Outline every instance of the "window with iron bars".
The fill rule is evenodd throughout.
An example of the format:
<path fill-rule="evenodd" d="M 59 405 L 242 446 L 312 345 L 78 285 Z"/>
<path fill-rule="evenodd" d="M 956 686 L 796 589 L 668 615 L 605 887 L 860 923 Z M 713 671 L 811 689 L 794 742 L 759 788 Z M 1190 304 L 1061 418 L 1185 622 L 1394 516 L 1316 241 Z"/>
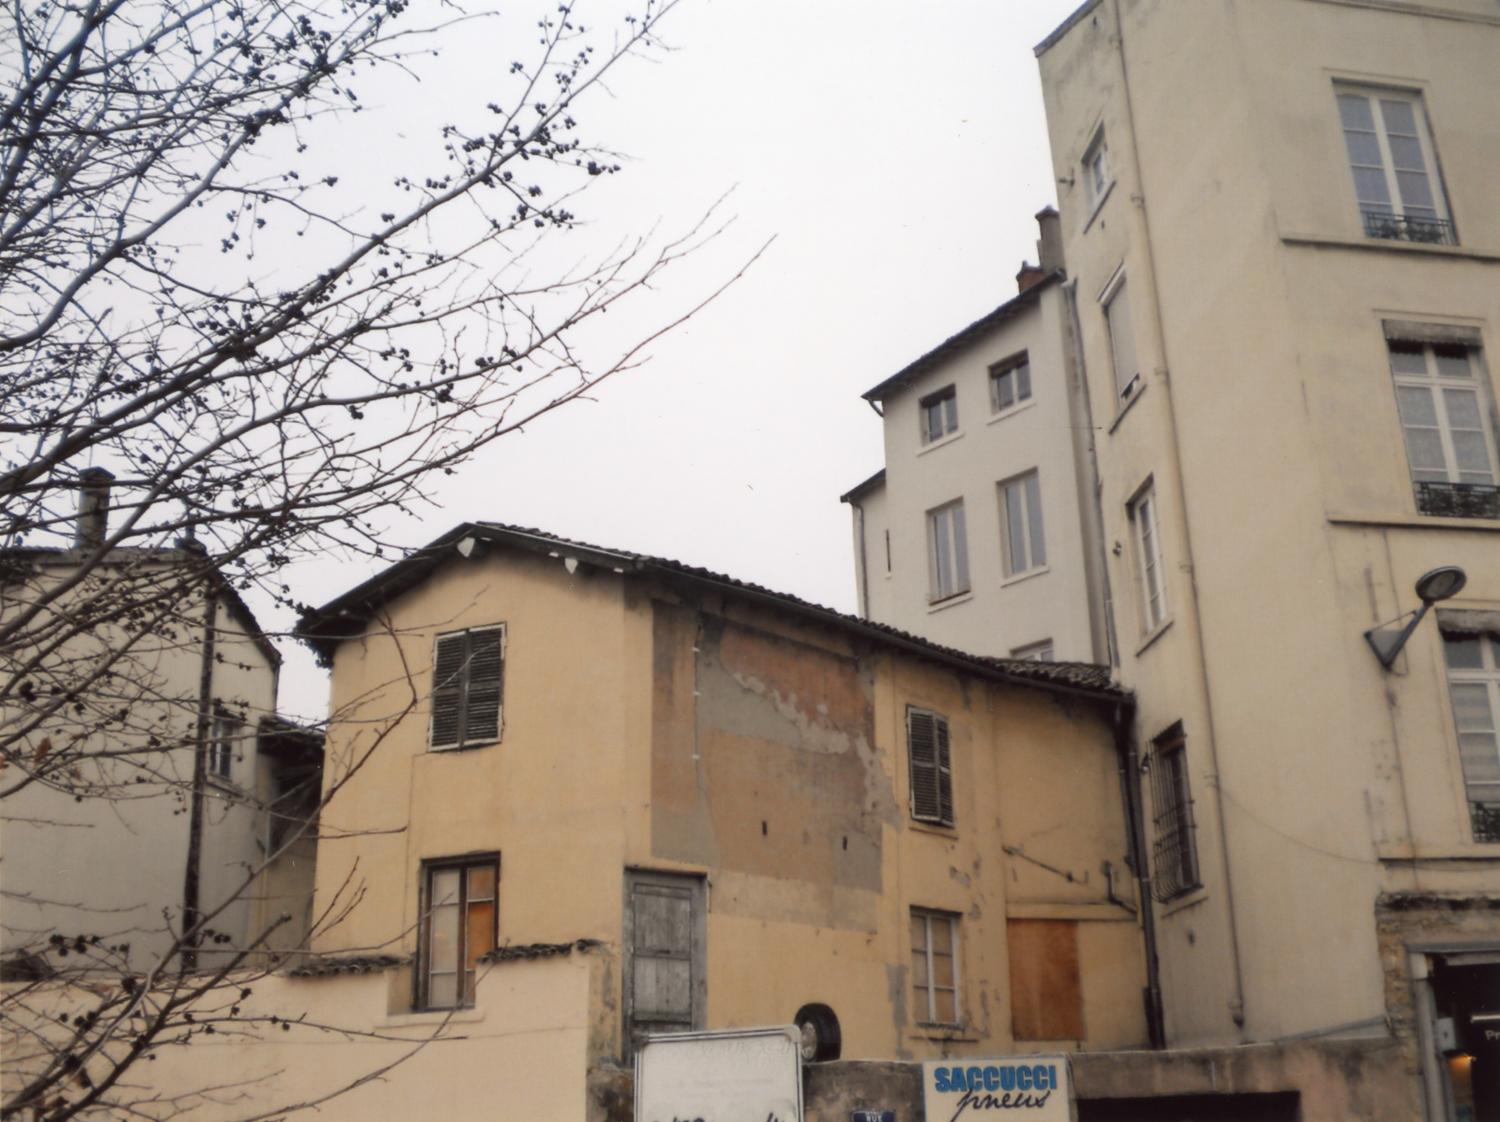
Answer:
<path fill-rule="evenodd" d="M 1152 858 L 1154 895 L 1160 902 L 1172 899 L 1198 887 L 1201 883 L 1195 843 L 1195 828 L 1187 767 L 1184 733 L 1179 722 L 1154 740 L 1150 760 L 1150 769 L 1154 833 Z"/>

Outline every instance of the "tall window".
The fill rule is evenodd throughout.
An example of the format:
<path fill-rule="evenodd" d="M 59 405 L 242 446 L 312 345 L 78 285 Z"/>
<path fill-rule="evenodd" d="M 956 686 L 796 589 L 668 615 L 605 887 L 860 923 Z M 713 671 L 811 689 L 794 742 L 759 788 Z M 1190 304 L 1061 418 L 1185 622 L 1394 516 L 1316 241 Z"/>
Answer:
<path fill-rule="evenodd" d="M 954 824 L 950 743 L 948 722 L 944 717 L 923 709 L 907 707 L 907 725 L 911 812 L 914 819 L 946 825 Z"/>
<path fill-rule="evenodd" d="M 1200 885 L 1194 833 L 1195 828 L 1187 767 L 1184 736 L 1179 723 L 1154 741 L 1150 767 L 1154 830 L 1153 851 L 1153 892 L 1159 900 L 1168 900 Z"/>
<path fill-rule="evenodd" d="M 959 975 L 958 952 L 958 917 L 952 914 L 913 907 L 910 912 L 914 1009 L 918 1023 L 954 1025 L 959 1023 L 960 1013 L 958 998 Z"/>
<path fill-rule="evenodd" d="M 927 512 L 927 523 L 929 552 L 930 602 L 937 602 L 968 591 L 970 587 L 968 570 L 964 510 L 962 499 Z"/>
<path fill-rule="evenodd" d="M 1357 200 L 1367 236 L 1437 243 L 1452 243 L 1456 240 L 1437 176 L 1435 156 L 1420 93 L 1337 86 L 1338 107 Z"/>
<path fill-rule="evenodd" d="M 1479 349 L 1459 344 L 1390 339 L 1388 347 L 1398 406 L 1419 511 L 1428 514 L 1500 517 L 1496 446 L 1488 396 L 1483 390 L 1482 366 Z"/>
<path fill-rule="evenodd" d="M 1046 555 L 1038 471 L 1032 471 L 999 484 L 1001 512 L 1003 568 L 1006 576 L 1014 576 L 1045 567 Z"/>
<path fill-rule="evenodd" d="M 997 413 L 1003 412 L 1031 399 L 1032 394 L 1029 361 L 1025 352 L 990 367 L 989 380 L 992 412 Z"/>
<path fill-rule="evenodd" d="M 227 780 L 232 779 L 234 759 L 238 745 L 243 733 L 243 723 L 225 711 L 219 710 L 215 715 L 213 723 L 213 734 L 209 749 L 208 768 L 211 777 Z"/>
<path fill-rule="evenodd" d="M 1152 632 L 1167 619 L 1167 603 L 1162 556 L 1157 502 L 1154 492 L 1154 485 L 1148 484 L 1131 503 L 1128 509 L 1132 524 L 1140 591 L 1143 632 Z"/>
<path fill-rule="evenodd" d="M 494 626 L 439 635 L 435 647 L 430 746 L 435 750 L 453 749 L 496 741 L 500 736 L 504 638 L 504 627 Z"/>
<path fill-rule="evenodd" d="M 499 857 L 488 856 L 431 862 L 424 867 L 423 899 L 425 908 L 421 930 L 418 1004 L 423 1008 L 440 1009 L 473 1005 L 476 973 L 479 957 L 495 948 L 497 939 L 497 898 Z"/>
<path fill-rule="evenodd" d="M 1450 696 L 1459 743 L 1459 750 L 1474 839 L 1478 842 L 1500 842 L 1500 634 L 1470 634 L 1445 631 L 1443 638 Z"/>
<path fill-rule="evenodd" d="M 922 444 L 930 444 L 957 430 L 956 386 L 950 385 L 919 400 Z"/>
<path fill-rule="evenodd" d="M 1109 289 L 1104 299 L 1104 308 L 1108 329 L 1117 394 L 1120 399 L 1128 399 L 1139 389 L 1140 380 L 1127 282 L 1123 277 Z"/>
<path fill-rule="evenodd" d="M 1102 202 L 1107 191 L 1113 182 L 1105 136 L 1101 127 L 1086 150 L 1082 162 L 1082 173 L 1086 204 L 1090 212 L 1097 208 Z"/>

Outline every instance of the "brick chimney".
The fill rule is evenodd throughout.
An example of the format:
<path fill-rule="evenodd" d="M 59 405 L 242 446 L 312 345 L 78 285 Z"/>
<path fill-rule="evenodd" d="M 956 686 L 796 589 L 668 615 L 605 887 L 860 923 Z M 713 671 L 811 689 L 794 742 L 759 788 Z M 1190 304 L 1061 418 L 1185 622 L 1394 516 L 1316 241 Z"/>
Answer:
<path fill-rule="evenodd" d="M 1044 279 L 1047 274 L 1042 268 L 1036 265 L 1023 261 L 1021 267 L 1016 276 L 1018 292 L 1023 293 Z"/>
<path fill-rule="evenodd" d="M 101 467 L 91 467 L 80 473 L 80 495 L 76 519 L 74 548 L 81 550 L 93 550 L 103 545 L 107 532 L 110 491 L 110 485 L 114 478 L 111 472 Z"/>
<path fill-rule="evenodd" d="M 1060 227 L 1060 216 L 1055 208 L 1048 206 L 1035 216 L 1039 229 L 1037 245 L 1040 270 L 1045 274 L 1064 270 L 1063 246 Z"/>

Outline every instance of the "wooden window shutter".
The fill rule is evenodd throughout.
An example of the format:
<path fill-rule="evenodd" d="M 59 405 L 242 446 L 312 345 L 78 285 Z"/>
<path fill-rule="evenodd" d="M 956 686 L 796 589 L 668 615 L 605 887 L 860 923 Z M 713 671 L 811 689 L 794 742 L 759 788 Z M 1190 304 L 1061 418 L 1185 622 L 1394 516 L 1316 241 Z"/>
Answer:
<path fill-rule="evenodd" d="M 943 823 L 951 825 L 954 821 L 953 796 L 949 728 L 945 718 L 933 716 L 936 750 L 936 764 L 939 808 L 940 818 Z"/>
<path fill-rule="evenodd" d="M 906 712 L 906 755 L 912 779 L 912 816 L 925 822 L 942 822 L 942 795 L 939 791 L 938 746 L 938 717 L 930 712 L 909 708 Z"/>
<path fill-rule="evenodd" d="M 469 633 L 468 677 L 462 738 L 466 742 L 495 740 L 499 737 L 503 675 L 502 632 L 498 627 Z"/>
<path fill-rule="evenodd" d="M 438 636 L 434 656 L 430 747 L 434 749 L 453 748 L 462 744 L 464 677 L 468 640 L 467 633 Z"/>

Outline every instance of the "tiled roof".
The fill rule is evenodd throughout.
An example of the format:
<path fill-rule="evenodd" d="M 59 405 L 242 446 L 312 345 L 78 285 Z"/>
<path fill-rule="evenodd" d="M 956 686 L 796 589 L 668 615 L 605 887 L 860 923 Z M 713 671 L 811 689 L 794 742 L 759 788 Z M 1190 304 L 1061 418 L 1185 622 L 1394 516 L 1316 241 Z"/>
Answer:
<path fill-rule="evenodd" d="M 558 943 L 538 943 L 498 947 L 480 956 L 479 961 L 483 963 L 495 963 L 529 959 L 545 958 L 570 955 L 574 950 L 587 951 L 602 945 L 600 940 L 581 938 L 572 942 Z"/>
<path fill-rule="evenodd" d="M 467 538 L 575 560 L 625 574 L 652 575 L 701 587 L 733 591 L 772 607 L 981 675 L 1068 693 L 1090 694 L 1102 699 L 1123 700 L 1131 695 L 1112 682 L 1108 666 L 1073 662 L 1042 662 L 988 657 L 946 647 L 885 624 L 874 622 L 700 567 L 646 554 L 605 548 L 532 529 L 491 522 L 464 523 L 336 599 L 303 617 L 295 632 L 327 657 L 342 639 L 361 632 L 365 620 L 380 605 L 422 582 L 440 565 L 459 558 L 456 546 Z"/>
<path fill-rule="evenodd" d="M 372 973 L 403 965 L 410 961 L 410 956 L 394 954 L 372 954 L 319 958 L 304 963 L 287 972 L 292 977 L 322 977 L 340 975 L 355 975 Z"/>

